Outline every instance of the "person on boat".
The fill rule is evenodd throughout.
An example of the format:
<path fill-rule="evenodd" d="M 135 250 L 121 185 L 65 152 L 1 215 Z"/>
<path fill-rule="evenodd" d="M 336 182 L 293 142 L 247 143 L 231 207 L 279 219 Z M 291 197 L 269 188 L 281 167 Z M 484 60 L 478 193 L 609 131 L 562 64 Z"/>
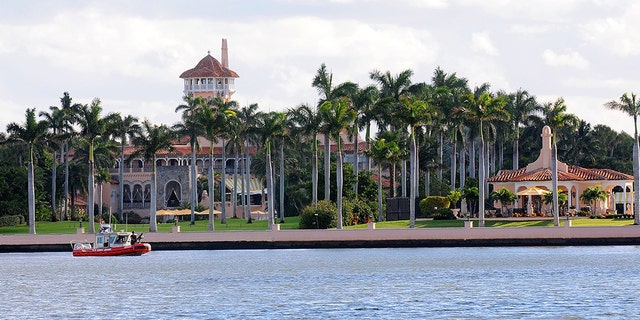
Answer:
<path fill-rule="evenodd" d="M 135 235 L 135 231 L 132 231 L 131 238 L 131 244 L 135 244 L 137 242 L 138 238 L 136 234 Z"/>

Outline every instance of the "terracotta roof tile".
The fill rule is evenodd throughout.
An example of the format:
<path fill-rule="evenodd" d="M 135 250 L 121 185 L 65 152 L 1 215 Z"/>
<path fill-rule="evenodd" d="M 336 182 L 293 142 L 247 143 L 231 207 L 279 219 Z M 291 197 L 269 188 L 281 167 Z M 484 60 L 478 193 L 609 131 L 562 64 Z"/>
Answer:
<path fill-rule="evenodd" d="M 633 180 L 633 176 L 609 169 L 590 169 L 577 166 L 568 166 L 568 172 L 558 171 L 558 181 L 578 181 L 601 180 Z M 511 182 L 534 181 L 551 181 L 551 170 L 548 168 L 544 168 L 528 172 L 527 172 L 525 167 L 517 170 L 502 170 L 496 175 L 488 179 L 488 182 Z"/>
<path fill-rule="evenodd" d="M 220 62 L 210 55 L 208 54 L 193 68 L 183 72 L 180 76 L 180 78 L 212 77 L 238 78 L 239 76 L 236 72 L 224 67 Z"/>

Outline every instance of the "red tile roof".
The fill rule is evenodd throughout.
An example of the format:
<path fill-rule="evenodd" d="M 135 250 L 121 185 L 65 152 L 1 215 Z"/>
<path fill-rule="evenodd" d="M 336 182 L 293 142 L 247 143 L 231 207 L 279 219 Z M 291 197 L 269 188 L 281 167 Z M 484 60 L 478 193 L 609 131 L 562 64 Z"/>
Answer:
<path fill-rule="evenodd" d="M 238 78 L 239 76 L 236 72 L 224 67 L 221 63 L 209 54 L 208 54 L 193 68 L 183 72 L 180 76 L 180 78 L 198 78 L 215 77 Z"/>
<path fill-rule="evenodd" d="M 589 169 L 576 166 L 568 166 L 568 172 L 560 171 L 558 173 L 558 181 L 578 181 L 601 180 L 633 180 L 633 176 L 609 169 Z M 548 168 L 543 168 L 528 172 L 527 172 L 525 167 L 517 170 L 502 170 L 496 175 L 488 179 L 489 183 L 502 182 L 542 181 L 551 181 L 551 170 Z"/>

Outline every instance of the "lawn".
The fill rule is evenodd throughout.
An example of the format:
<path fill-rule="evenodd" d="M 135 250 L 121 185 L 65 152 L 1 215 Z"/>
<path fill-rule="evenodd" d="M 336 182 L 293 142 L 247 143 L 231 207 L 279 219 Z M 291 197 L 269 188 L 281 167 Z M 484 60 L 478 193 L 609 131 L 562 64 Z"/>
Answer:
<path fill-rule="evenodd" d="M 255 220 L 249 225 L 246 220 L 229 218 L 224 225 L 219 220 L 215 220 L 215 231 L 236 231 L 267 230 L 268 224 L 266 220 Z M 79 222 L 66 221 L 54 222 L 42 221 L 36 223 L 36 230 L 38 234 L 73 234 L 80 225 Z M 485 226 L 498 228 L 503 227 L 553 227 L 553 219 L 529 220 L 514 220 L 485 220 Z M 603 226 L 622 226 L 633 225 L 633 219 L 605 219 L 573 218 L 572 225 L 576 227 Z M 416 228 L 433 228 L 464 227 L 464 220 L 430 220 L 420 219 L 415 222 Z M 179 222 L 182 232 L 202 232 L 208 230 L 208 220 L 197 220 L 193 226 L 188 220 Z M 149 224 L 113 224 L 114 230 L 121 230 L 141 232 L 148 232 Z M 377 222 L 376 229 L 392 228 L 403 229 L 409 227 L 409 220 Z M 27 234 L 30 228 L 26 225 L 7 227 L 0 227 L 0 234 Z M 285 217 L 285 223 L 280 225 L 281 230 L 298 229 L 299 217 Z M 158 232 L 171 232 L 174 223 L 158 223 Z M 348 226 L 344 229 L 360 229 L 367 228 L 366 224 Z M 88 224 L 83 222 L 83 227 L 87 228 Z M 477 226 L 477 221 L 474 221 L 474 226 Z M 559 221 L 564 225 L 564 220 Z"/>

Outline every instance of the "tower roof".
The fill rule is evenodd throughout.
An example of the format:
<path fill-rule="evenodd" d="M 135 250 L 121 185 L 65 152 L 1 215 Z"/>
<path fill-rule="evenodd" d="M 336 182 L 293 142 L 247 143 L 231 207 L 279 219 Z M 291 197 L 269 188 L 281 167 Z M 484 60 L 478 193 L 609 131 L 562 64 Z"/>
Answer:
<path fill-rule="evenodd" d="M 237 78 L 240 76 L 234 71 L 224 67 L 220 62 L 209 54 L 208 54 L 193 68 L 183 72 L 180 76 L 180 78 L 193 78 L 216 77 Z"/>

